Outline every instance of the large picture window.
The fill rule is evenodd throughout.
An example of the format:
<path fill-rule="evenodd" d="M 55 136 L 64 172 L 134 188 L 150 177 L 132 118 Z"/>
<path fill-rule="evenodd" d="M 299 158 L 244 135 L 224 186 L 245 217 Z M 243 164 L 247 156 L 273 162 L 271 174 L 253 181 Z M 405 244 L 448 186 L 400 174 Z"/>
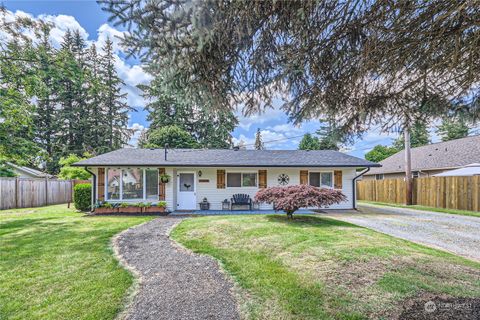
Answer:
<path fill-rule="evenodd" d="M 107 200 L 149 200 L 154 201 L 158 200 L 158 169 L 131 168 L 119 169 L 108 168 L 106 178 Z"/>
<path fill-rule="evenodd" d="M 333 173 L 331 172 L 309 172 L 309 184 L 312 186 L 326 188 L 333 188 Z"/>
<path fill-rule="evenodd" d="M 227 187 L 256 187 L 257 185 L 257 174 L 255 173 L 227 173 Z"/>

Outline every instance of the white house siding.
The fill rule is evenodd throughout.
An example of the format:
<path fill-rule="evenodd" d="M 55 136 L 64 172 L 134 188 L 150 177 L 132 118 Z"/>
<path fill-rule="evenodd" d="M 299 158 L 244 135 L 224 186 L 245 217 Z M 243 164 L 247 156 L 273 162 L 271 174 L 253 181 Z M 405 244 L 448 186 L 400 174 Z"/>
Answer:
<path fill-rule="evenodd" d="M 337 205 L 330 206 L 333 209 L 345 209 L 353 207 L 352 184 L 352 180 L 355 175 L 355 168 L 262 168 L 178 168 L 177 172 L 182 170 L 187 171 L 193 171 L 197 172 L 197 190 L 196 195 L 197 201 L 197 209 L 199 209 L 199 203 L 206 197 L 210 205 L 210 209 L 215 210 L 222 210 L 222 201 L 226 199 L 230 200 L 233 194 L 241 193 L 248 194 L 252 199 L 260 188 L 256 187 L 244 187 L 217 189 L 217 170 L 221 169 L 227 172 L 253 172 L 258 173 L 258 170 L 267 170 L 267 187 L 275 186 L 279 186 L 277 178 L 281 174 L 287 174 L 290 180 L 288 185 L 295 185 L 300 183 L 300 170 L 317 171 L 327 171 L 342 170 L 342 192 L 346 195 L 348 200 Z M 175 178 L 167 186 L 167 199 L 170 192 L 176 194 L 176 186 L 172 185 L 177 182 Z M 272 209 L 272 205 L 262 204 L 260 209 Z M 208 179 L 210 182 L 199 182 L 199 179 Z M 198 176 L 198 171 L 202 171 L 202 177 Z"/>
<path fill-rule="evenodd" d="M 355 168 L 264 168 L 260 167 L 256 168 L 247 168 L 243 167 L 237 168 L 214 167 L 196 168 L 167 168 L 165 172 L 173 178 L 166 185 L 166 195 L 167 209 L 172 211 L 176 209 L 177 203 L 177 176 L 178 172 L 185 171 L 196 172 L 196 197 L 197 209 L 199 209 L 199 203 L 206 197 L 210 205 L 211 210 L 222 210 L 222 201 L 226 199 L 230 200 L 233 194 L 242 193 L 247 194 L 253 199 L 256 193 L 260 189 L 257 187 L 239 187 L 233 188 L 217 189 L 217 170 L 220 169 L 229 172 L 249 172 L 258 174 L 258 170 L 267 170 L 267 187 L 279 186 L 277 178 L 281 174 L 287 174 L 289 177 L 289 185 L 298 185 L 300 182 L 300 170 L 317 171 L 327 171 L 342 170 L 342 192 L 347 196 L 347 201 L 341 203 L 330 207 L 332 209 L 351 209 L 353 206 L 353 200 L 352 180 L 356 173 Z M 272 209 L 272 205 L 262 204 L 260 209 Z M 97 168 L 90 168 L 93 173 L 97 174 Z M 205 180 L 209 182 L 199 182 L 200 179 Z M 199 178 L 199 171 L 203 173 Z M 98 197 L 98 187 L 97 189 L 97 199 Z M 257 177 L 257 185 L 258 183 L 258 175 Z"/>

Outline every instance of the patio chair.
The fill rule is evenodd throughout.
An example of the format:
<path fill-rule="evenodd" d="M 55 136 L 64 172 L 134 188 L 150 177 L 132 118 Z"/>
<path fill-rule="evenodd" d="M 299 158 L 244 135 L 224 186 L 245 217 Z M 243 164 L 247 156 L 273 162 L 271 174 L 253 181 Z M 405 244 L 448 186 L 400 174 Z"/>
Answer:
<path fill-rule="evenodd" d="M 249 206 L 249 210 L 252 210 L 252 201 L 249 195 L 245 194 L 234 194 L 231 199 L 231 207 L 232 211 L 234 206 L 239 206 L 243 205 L 243 206 L 247 205 Z"/>

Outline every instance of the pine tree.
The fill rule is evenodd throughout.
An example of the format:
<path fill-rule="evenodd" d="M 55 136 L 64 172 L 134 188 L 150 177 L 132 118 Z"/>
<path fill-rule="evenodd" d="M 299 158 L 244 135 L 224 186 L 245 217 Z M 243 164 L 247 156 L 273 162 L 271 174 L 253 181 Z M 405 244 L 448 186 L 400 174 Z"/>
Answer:
<path fill-rule="evenodd" d="M 442 141 L 446 141 L 463 138 L 469 135 L 470 128 L 466 121 L 463 117 L 457 116 L 459 117 L 443 117 L 441 125 L 437 128 L 437 132 L 441 137 Z"/>
<path fill-rule="evenodd" d="M 265 150 L 265 147 L 262 138 L 260 128 L 258 128 L 256 134 L 256 136 L 254 148 L 257 150 Z"/>
<path fill-rule="evenodd" d="M 103 53 L 101 56 L 101 64 L 99 74 L 101 79 L 103 79 L 103 88 L 102 103 L 103 103 L 107 127 L 107 138 L 109 150 L 114 150 L 122 147 L 126 145 L 132 134 L 132 131 L 127 128 L 128 124 L 128 111 L 136 111 L 125 102 L 127 94 L 121 92 L 121 87 L 124 83 L 117 73 L 114 64 L 113 42 L 108 37 L 102 49 Z"/>
<path fill-rule="evenodd" d="M 431 143 L 427 126 L 425 122 L 416 121 L 413 125 L 410 130 L 410 144 L 412 148 L 423 146 Z M 405 147 L 404 136 L 402 133 L 399 138 L 393 142 L 393 147 L 398 150 L 403 150 Z"/>
<path fill-rule="evenodd" d="M 339 150 L 339 145 L 344 142 L 343 136 L 341 132 L 335 125 L 334 121 L 326 121 L 326 124 L 322 125 L 317 132 L 319 139 L 319 150 Z"/>

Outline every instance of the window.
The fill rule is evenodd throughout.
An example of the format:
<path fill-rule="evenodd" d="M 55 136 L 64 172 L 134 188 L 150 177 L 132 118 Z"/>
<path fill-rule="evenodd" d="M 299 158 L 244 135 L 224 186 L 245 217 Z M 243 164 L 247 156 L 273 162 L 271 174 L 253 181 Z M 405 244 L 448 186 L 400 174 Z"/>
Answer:
<path fill-rule="evenodd" d="M 376 180 L 383 180 L 384 179 L 384 175 L 382 174 L 376 174 L 375 177 Z"/>
<path fill-rule="evenodd" d="M 413 171 L 412 174 L 413 179 L 414 178 L 418 178 L 419 176 L 419 171 Z"/>
<path fill-rule="evenodd" d="M 257 185 L 257 173 L 227 173 L 227 187 L 256 187 Z"/>
<path fill-rule="evenodd" d="M 309 172 L 309 184 L 312 186 L 326 188 L 333 188 L 333 173 L 331 172 Z"/>
<path fill-rule="evenodd" d="M 158 176 L 159 178 L 158 170 L 151 169 L 147 169 L 145 170 L 146 182 L 146 199 L 149 200 L 157 200 L 158 198 Z"/>
<path fill-rule="evenodd" d="M 180 187 L 180 191 L 187 191 L 191 192 L 195 191 L 195 183 L 194 178 L 195 180 L 195 174 L 191 173 L 181 173 L 179 174 L 180 180 L 179 178 Z"/>
<path fill-rule="evenodd" d="M 130 168 L 126 169 L 107 169 L 106 182 L 106 190 L 107 200 L 150 200 L 154 201 L 158 200 L 158 170 L 154 169 Z"/>
<path fill-rule="evenodd" d="M 243 173 L 242 176 L 242 186 L 245 187 L 256 187 L 256 177 L 257 177 L 256 173 Z"/>
<path fill-rule="evenodd" d="M 134 168 L 136 169 L 128 169 L 122 170 L 122 187 L 123 185 L 122 194 L 122 199 L 128 200 L 135 199 L 143 199 L 143 169 Z"/>
<path fill-rule="evenodd" d="M 120 189 L 121 181 L 120 183 L 121 175 L 121 170 L 117 169 L 108 169 L 107 174 L 107 184 L 106 186 L 107 190 L 106 195 L 107 193 L 107 199 L 110 200 L 116 200 L 120 199 Z"/>
<path fill-rule="evenodd" d="M 227 173 L 227 187 L 240 187 L 241 185 L 241 173 Z"/>

